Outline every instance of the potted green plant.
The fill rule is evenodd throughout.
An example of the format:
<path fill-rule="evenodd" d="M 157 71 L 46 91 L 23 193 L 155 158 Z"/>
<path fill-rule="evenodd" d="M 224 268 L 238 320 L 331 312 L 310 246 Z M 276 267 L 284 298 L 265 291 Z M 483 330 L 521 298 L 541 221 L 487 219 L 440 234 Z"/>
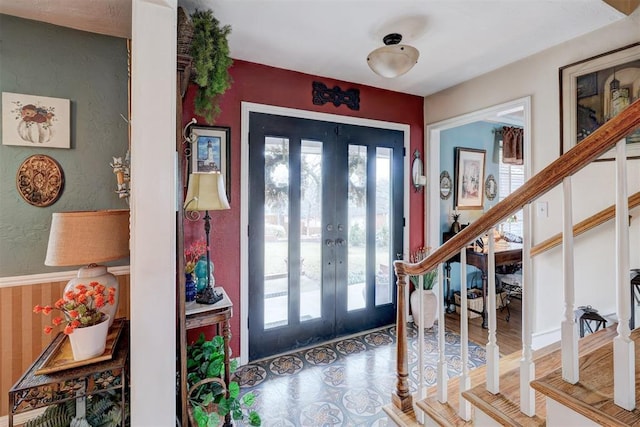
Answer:
<path fill-rule="evenodd" d="M 228 70 L 232 63 L 227 38 L 231 31 L 231 27 L 227 25 L 222 26 L 214 16 L 211 10 L 202 11 L 196 10 L 191 16 L 193 27 L 193 35 L 190 53 L 193 60 L 193 70 L 192 79 L 199 88 L 194 102 L 195 112 L 211 123 L 220 112 L 219 103 L 219 98 L 231 85 L 232 80 Z"/>
<path fill-rule="evenodd" d="M 414 290 L 410 296 L 410 304 L 414 322 L 418 327 L 431 328 L 434 324 L 437 312 L 437 297 L 433 292 L 433 287 L 436 286 L 438 275 L 435 269 L 422 274 L 422 294 L 424 313 L 421 313 L 420 301 L 419 282 L 420 276 L 410 276 L 410 281 L 414 286 Z M 428 252 L 428 248 L 420 248 L 410 255 L 410 260 L 413 264 L 419 262 L 427 256 Z"/>
<path fill-rule="evenodd" d="M 210 341 L 205 340 L 204 334 L 200 334 L 199 338 L 194 344 L 187 346 L 187 375 L 189 414 L 192 424 L 202 427 L 218 426 L 227 414 L 231 414 L 232 419 L 253 426 L 261 426 L 261 419 L 258 413 L 249 409 L 253 405 L 255 397 L 251 391 L 240 397 L 240 388 L 237 382 L 231 381 L 228 387 L 229 397 L 225 396 L 227 388 L 221 378 L 224 378 L 224 339 L 220 336 L 216 336 Z M 237 369 L 237 361 L 233 360 L 230 364 L 230 375 Z"/>

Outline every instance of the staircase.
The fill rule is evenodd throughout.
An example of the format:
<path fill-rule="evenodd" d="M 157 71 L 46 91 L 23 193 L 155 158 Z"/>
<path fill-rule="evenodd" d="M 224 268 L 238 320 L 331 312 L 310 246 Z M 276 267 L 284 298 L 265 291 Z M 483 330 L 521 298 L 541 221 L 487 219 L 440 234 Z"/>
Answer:
<path fill-rule="evenodd" d="M 634 347 L 640 333 L 629 329 L 631 298 L 629 290 L 629 207 L 638 205 L 638 195 L 627 198 L 625 137 L 640 126 L 640 100 L 638 100 L 529 180 L 520 188 L 486 212 L 483 216 L 446 242 L 425 259 L 414 264 L 399 260 L 394 263 L 397 279 L 397 380 L 391 403 L 383 409 L 397 425 L 406 426 L 422 424 L 452 426 L 476 425 L 539 426 L 640 425 L 640 412 L 636 386 L 639 382 L 640 363 Z M 408 362 L 406 329 L 407 309 L 405 303 L 409 276 L 418 276 L 437 268 L 442 273 L 444 262 L 459 253 L 462 273 L 466 268 L 466 246 L 492 229 L 496 225 L 522 208 L 525 223 L 530 222 L 533 201 L 562 183 L 563 194 L 563 233 L 532 249 L 530 236 L 525 232 L 523 250 L 523 280 L 522 351 L 500 358 L 496 336 L 494 244 L 489 238 L 488 267 L 488 323 L 487 364 L 479 369 L 468 372 L 465 344 L 468 340 L 467 297 L 461 297 L 461 343 L 462 375 L 448 379 L 444 348 L 444 315 L 441 309 L 439 316 L 439 356 L 436 385 L 424 393 L 423 379 L 419 378 L 417 396 L 411 395 L 408 379 Z M 616 292 L 618 324 L 578 340 L 577 324 L 574 319 L 573 236 L 615 217 L 616 228 L 616 276 L 613 286 Z M 563 283 L 564 307 L 560 343 L 534 352 L 532 348 L 533 315 L 531 282 L 532 256 L 559 244 L 563 247 Z M 574 226 L 571 209 L 571 177 L 615 145 L 616 149 L 616 205 Z M 444 284 L 440 278 L 440 295 L 444 295 Z"/>

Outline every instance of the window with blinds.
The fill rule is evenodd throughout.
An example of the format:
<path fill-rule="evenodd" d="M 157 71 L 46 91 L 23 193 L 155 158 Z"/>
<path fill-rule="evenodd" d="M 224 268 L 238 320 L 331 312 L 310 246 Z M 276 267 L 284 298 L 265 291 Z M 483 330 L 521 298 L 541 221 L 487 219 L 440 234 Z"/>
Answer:
<path fill-rule="evenodd" d="M 499 200 L 502 200 L 514 191 L 524 184 L 524 165 L 518 165 L 506 164 L 502 162 L 503 157 L 502 148 L 502 144 L 500 144 L 499 153 L 499 157 L 500 161 L 499 166 Z M 502 231 L 511 233 L 521 237 L 523 236 L 523 215 L 522 211 L 518 211 L 515 215 L 501 224 L 502 228 Z"/>

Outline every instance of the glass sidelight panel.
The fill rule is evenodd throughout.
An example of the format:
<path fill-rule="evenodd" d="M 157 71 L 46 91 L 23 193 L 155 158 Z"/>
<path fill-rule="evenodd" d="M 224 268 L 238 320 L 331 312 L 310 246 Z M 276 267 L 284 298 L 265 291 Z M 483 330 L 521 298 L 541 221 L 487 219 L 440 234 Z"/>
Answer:
<path fill-rule="evenodd" d="M 265 194 L 264 223 L 264 328 L 268 329 L 288 324 L 289 282 L 288 258 L 289 248 L 289 179 L 289 140 L 284 138 L 266 137 L 264 149 L 265 164 L 264 171 Z"/>
<path fill-rule="evenodd" d="M 367 146 L 350 145 L 348 153 L 348 165 L 349 169 L 347 202 L 348 206 L 348 265 L 347 282 L 348 286 L 347 309 L 349 311 L 366 308 L 366 277 L 367 255 L 367 200 L 366 196 L 367 184 Z"/>
<path fill-rule="evenodd" d="M 301 145 L 300 232 L 300 275 L 299 279 L 300 287 L 300 322 L 321 317 L 322 307 L 322 218 L 323 210 L 322 195 L 323 191 L 322 184 L 322 157 L 323 143 L 316 141 L 302 140 Z"/>
<path fill-rule="evenodd" d="M 390 230 L 392 230 L 391 216 L 392 208 L 391 204 L 392 198 L 392 149 L 383 147 L 376 147 L 376 170 L 375 195 L 376 217 L 375 221 L 376 237 L 375 264 L 377 268 L 377 272 L 375 278 L 375 305 L 387 304 L 392 302 L 392 263 L 393 259 L 392 248 L 392 238 Z"/>

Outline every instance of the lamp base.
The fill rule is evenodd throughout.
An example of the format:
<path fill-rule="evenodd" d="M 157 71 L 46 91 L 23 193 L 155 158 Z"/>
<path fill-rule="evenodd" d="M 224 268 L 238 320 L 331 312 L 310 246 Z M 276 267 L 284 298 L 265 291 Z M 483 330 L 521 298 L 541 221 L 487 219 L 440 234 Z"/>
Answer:
<path fill-rule="evenodd" d="M 204 289 L 201 293 L 197 295 L 196 299 L 196 303 L 201 304 L 214 304 L 223 299 L 223 294 L 218 291 L 209 286 Z"/>
<path fill-rule="evenodd" d="M 111 273 L 109 273 L 106 266 L 91 264 L 91 265 L 78 269 L 77 277 L 70 280 L 63 291 L 63 295 L 68 291 L 72 290 L 75 291 L 75 286 L 79 284 L 83 284 L 87 286 L 92 282 L 98 282 L 107 287 L 113 287 L 116 289 L 115 298 L 115 303 L 112 305 L 106 303 L 100 311 L 110 316 L 109 323 L 109 327 L 113 324 L 118 308 L 120 291 L 119 290 L 119 283 L 116 277 Z"/>

